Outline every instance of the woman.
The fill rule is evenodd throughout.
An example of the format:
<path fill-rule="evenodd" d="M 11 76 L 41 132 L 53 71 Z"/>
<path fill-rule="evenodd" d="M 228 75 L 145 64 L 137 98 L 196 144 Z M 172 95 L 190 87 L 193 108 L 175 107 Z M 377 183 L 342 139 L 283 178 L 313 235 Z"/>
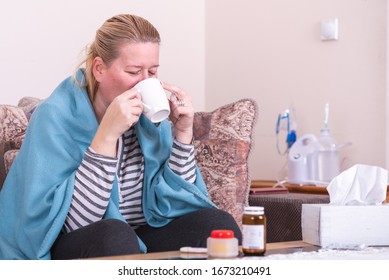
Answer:
<path fill-rule="evenodd" d="M 30 122 L 23 145 L 8 175 L 0 196 L 0 256 L 4 259 L 67 259 L 129 254 L 170 250 L 176 250 L 183 246 L 206 246 L 206 240 L 211 230 L 221 228 L 234 230 L 237 237 L 241 239 L 239 228 L 232 217 L 224 211 L 218 210 L 208 197 L 206 188 L 194 160 L 194 148 L 192 143 L 194 111 L 190 96 L 178 87 L 163 82 L 164 89 L 172 93 L 170 122 L 166 120 L 156 125 L 148 120 L 142 113 L 143 107 L 140 96 L 134 85 L 147 78 L 158 77 L 160 37 L 157 30 L 145 19 L 131 15 L 119 15 L 107 20 L 96 33 L 85 60 L 85 69 L 78 70 L 75 77 L 64 80 L 51 95 L 35 111 Z"/>

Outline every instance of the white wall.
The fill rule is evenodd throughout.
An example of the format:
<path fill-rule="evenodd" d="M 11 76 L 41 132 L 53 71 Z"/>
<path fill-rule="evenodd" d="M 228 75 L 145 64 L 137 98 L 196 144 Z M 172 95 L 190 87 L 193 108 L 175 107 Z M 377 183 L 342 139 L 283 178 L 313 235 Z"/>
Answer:
<path fill-rule="evenodd" d="M 16 104 L 21 97 L 30 95 L 43 98 L 47 97 L 58 84 L 66 77 L 72 74 L 74 69 L 83 56 L 84 47 L 93 40 L 95 32 L 103 23 L 107 19 L 114 15 L 121 13 L 137 14 L 146 18 L 159 30 L 162 40 L 160 59 L 160 77 L 167 82 L 176 84 L 189 92 L 193 97 L 194 104 L 199 110 L 204 109 L 204 70 L 205 51 L 204 34 L 205 16 L 204 1 L 180 0 L 126 0 L 120 1 L 98 0 L 16 0 L 12 1 L 2 1 L 0 12 L 0 78 L 1 90 L 0 103 Z"/>
<path fill-rule="evenodd" d="M 275 131 L 277 115 L 293 104 L 297 114 L 298 136 L 308 133 L 318 134 L 323 125 L 325 101 L 330 103 L 330 114 L 329 127 L 334 138 L 340 143 L 352 142 L 352 146 L 343 150 L 343 156 L 348 157 L 344 169 L 356 163 L 370 164 L 385 167 L 386 140 L 386 40 L 387 0 L 277 0 L 267 1 L 247 0 L 243 1 L 229 0 L 206 1 L 206 102 L 208 110 L 243 97 L 250 97 L 256 99 L 260 110 L 258 123 L 256 128 L 255 149 L 251 160 L 252 178 L 275 180 L 287 157 L 277 154 Z M 320 21 L 329 18 L 339 18 L 339 41 L 320 41 Z"/>

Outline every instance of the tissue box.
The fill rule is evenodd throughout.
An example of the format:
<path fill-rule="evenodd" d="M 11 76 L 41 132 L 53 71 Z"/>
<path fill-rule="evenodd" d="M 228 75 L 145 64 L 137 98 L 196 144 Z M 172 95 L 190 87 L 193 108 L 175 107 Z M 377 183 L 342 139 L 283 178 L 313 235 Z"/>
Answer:
<path fill-rule="evenodd" d="M 312 244 L 324 247 L 332 247 L 343 248 L 357 245 L 378 246 L 384 246 L 389 245 L 389 204 L 377 205 L 357 206 L 320 204 L 302 204 L 302 233 L 303 241 Z"/>

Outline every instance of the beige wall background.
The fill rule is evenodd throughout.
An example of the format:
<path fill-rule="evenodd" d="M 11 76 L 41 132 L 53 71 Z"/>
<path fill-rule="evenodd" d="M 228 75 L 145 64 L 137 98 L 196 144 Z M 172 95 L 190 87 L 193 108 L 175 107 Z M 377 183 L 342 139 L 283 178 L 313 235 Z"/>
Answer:
<path fill-rule="evenodd" d="M 346 158 L 343 168 L 362 163 L 387 167 L 388 102 L 387 97 L 387 4 L 387 0 L 273 0 L 269 1 L 247 0 L 243 1 L 233 0 L 129 0 L 125 1 L 91 0 L 78 1 L 74 0 L 16 0 L 2 3 L 0 11 L 0 61 L 1 103 L 15 104 L 23 96 L 29 95 L 46 98 L 60 81 L 72 73 L 83 53 L 83 47 L 91 41 L 97 28 L 108 18 L 117 13 L 134 13 L 149 19 L 159 30 L 162 36 L 160 77 L 164 80 L 177 84 L 192 94 L 195 106 L 198 111 L 214 109 L 229 102 L 248 97 L 256 99 L 260 110 L 255 132 L 255 146 L 250 161 L 251 179 L 273 179 L 284 176 L 282 169 L 287 157 L 277 154 L 275 128 L 277 115 L 292 105 L 296 111 L 298 137 L 308 133 L 318 134 L 323 125 L 325 103 L 330 102 L 329 126 L 333 137 L 340 143 L 352 142 L 352 146 L 342 150 L 342 156 Z M 320 21 L 329 18 L 339 18 L 339 41 L 320 41 Z M 285 142 L 282 135 L 280 146 Z"/>
<path fill-rule="evenodd" d="M 0 12 L 0 81 L 2 89 L 1 99 L 3 103 L 15 104 L 22 96 L 31 95 L 44 98 L 48 96 L 63 79 L 73 73 L 74 69 L 83 57 L 86 45 L 94 39 L 95 33 L 105 20 L 117 14 L 124 13 L 136 14 L 146 18 L 157 27 L 162 38 L 160 58 L 160 77 L 167 82 L 179 85 L 194 95 L 194 101 L 196 108 L 205 108 L 205 87 L 204 80 L 205 58 L 205 1 L 189 0 L 122 0 L 118 1 L 104 0 L 33 0 L 15 0 L 13 1 L 1 1 Z"/>
<path fill-rule="evenodd" d="M 253 97 L 258 103 L 260 111 L 255 133 L 255 149 L 251 159 L 252 179 L 268 179 L 283 178 L 282 168 L 287 158 L 277 153 L 275 131 L 277 116 L 292 104 L 296 111 L 298 137 L 310 132 L 319 135 L 324 121 L 324 106 L 327 101 L 330 105 L 329 127 L 332 135 L 340 144 L 352 141 L 352 146 L 342 150 L 342 157 L 346 159 L 342 167 L 346 168 L 357 163 L 361 163 L 385 167 L 387 103 L 386 99 L 387 1 L 381 0 L 301 0 L 289 1 L 283 0 L 261 1 L 252 0 L 238 1 L 212 0 L 206 2 L 206 104 L 208 109 L 242 97 Z M 329 18 L 339 18 L 339 41 L 320 41 L 320 21 Z M 284 144 L 285 137 L 279 140 Z"/>

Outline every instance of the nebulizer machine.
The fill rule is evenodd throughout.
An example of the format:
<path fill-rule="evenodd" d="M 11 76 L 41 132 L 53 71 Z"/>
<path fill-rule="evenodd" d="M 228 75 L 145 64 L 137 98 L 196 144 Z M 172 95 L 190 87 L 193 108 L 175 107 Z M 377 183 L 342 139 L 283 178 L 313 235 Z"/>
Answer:
<path fill-rule="evenodd" d="M 279 115 L 277 122 L 276 135 L 277 133 L 277 149 L 280 154 L 287 155 L 287 178 L 277 184 L 288 183 L 306 185 L 328 185 L 331 180 L 340 173 L 340 162 L 339 149 L 340 147 L 332 137 L 331 137 L 328 125 L 329 109 L 329 104 L 326 102 L 324 112 L 324 126 L 321 130 L 320 136 L 317 137 L 313 134 L 306 134 L 297 139 L 296 131 L 291 129 L 291 127 L 296 127 L 295 121 L 289 114 L 289 120 L 286 121 L 293 124 L 288 126 L 287 127 L 287 147 L 285 152 L 281 154 L 278 143 L 278 135 L 283 126 L 279 123 L 286 117 L 285 113 Z M 291 136 L 289 134 L 296 140 L 292 143 L 288 140 Z"/>

